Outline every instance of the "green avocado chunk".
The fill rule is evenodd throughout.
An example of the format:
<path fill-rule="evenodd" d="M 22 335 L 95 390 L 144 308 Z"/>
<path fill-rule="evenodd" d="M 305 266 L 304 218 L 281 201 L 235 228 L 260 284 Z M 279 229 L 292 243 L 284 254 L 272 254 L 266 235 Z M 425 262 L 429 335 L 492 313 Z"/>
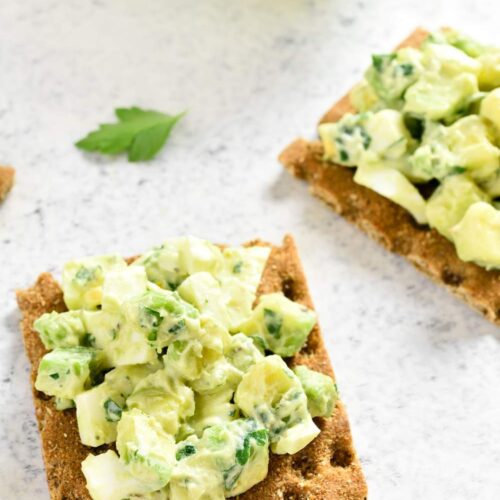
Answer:
<path fill-rule="evenodd" d="M 85 477 L 89 492 L 93 500 L 122 500 L 134 498 L 149 498 L 144 496 L 151 492 L 150 488 L 132 475 L 126 467 L 120 460 L 115 451 L 109 450 L 104 453 L 97 455 L 89 454 L 82 463 L 82 471 Z"/>
<path fill-rule="evenodd" d="M 81 442 L 87 446 L 96 447 L 116 441 L 117 424 L 126 406 L 126 399 L 133 391 L 136 385 L 145 377 L 159 369 L 161 363 L 156 364 L 121 366 L 110 371 L 105 375 L 104 382 L 76 396 L 75 400 L 77 421 Z"/>
<path fill-rule="evenodd" d="M 207 428 L 199 440 L 192 437 L 185 441 L 178 444 L 177 458 L 178 462 L 174 470 L 170 484 L 170 492 L 173 499 L 204 498 L 221 498 L 239 495 L 266 477 L 268 469 L 269 456 L 268 447 L 268 431 L 252 419 L 239 419 L 228 423 Z"/>
<path fill-rule="evenodd" d="M 332 378 L 319 372 L 310 369 L 305 366 L 296 366 L 293 370 L 295 374 L 299 379 L 301 383 L 308 400 L 308 408 L 312 417 L 330 417 L 338 399 L 338 394 L 336 386 Z"/>
<path fill-rule="evenodd" d="M 272 451 L 278 454 L 295 453 L 303 448 L 313 440 L 320 432 L 314 423 L 308 411 L 308 404 L 306 395 L 298 378 L 287 366 L 281 357 L 274 355 L 263 358 L 260 362 L 253 365 L 244 376 L 236 391 L 235 402 L 244 414 L 254 419 L 268 430 Z"/>
<path fill-rule="evenodd" d="M 45 313 L 34 322 L 33 328 L 37 331 L 46 349 L 63 348 L 79 346 L 86 341 L 90 343 L 90 338 L 86 336 L 86 327 L 82 318 L 82 311 L 77 310 L 60 313 L 56 312 Z"/>
<path fill-rule="evenodd" d="M 484 202 L 477 202 L 470 206 L 462 219 L 451 231 L 459 257 L 466 262 L 472 261 L 489 269 L 496 269 L 500 268 L 500 211 L 489 204 Z"/>
<path fill-rule="evenodd" d="M 285 357 L 292 356 L 302 348 L 316 322 L 316 317 L 313 311 L 302 305 L 290 300 L 281 293 L 274 293 L 261 296 L 257 305 L 250 318 L 239 326 L 238 330 L 247 335 L 261 339 L 266 349 Z"/>
<path fill-rule="evenodd" d="M 117 436 L 116 445 L 121 460 L 132 475 L 150 488 L 150 492 L 161 489 L 169 482 L 175 462 L 176 447 L 174 437 L 164 431 L 162 427 L 153 417 L 146 414 L 137 409 L 124 412 L 117 426 Z"/>
<path fill-rule="evenodd" d="M 426 73 L 414 84 L 410 86 L 405 94 L 405 103 L 403 108 L 404 112 L 412 113 L 421 116 L 426 119 L 433 120 L 440 120 L 445 118 L 458 112 L 478 90 L 477 80 L 475 76 L 469 73 L 463 73 L 452 77 L 448 77 L 435 73 Z"/>
<path fill-rule="evenodd" d="M 193 390 L 176 377 L 170 374 L 165 369 L 161 369 L 156 372 L 142 379 L 136 386 L 133 392 L 126 400 L 126 404 L 129 409 L 136 408 L 154 417 L 162 426 L 164 430 L 170 434 L 175 435 L 178 431 L 181 424 L 194 414 L 195 407 Z"/>
<path fill-rule="evenodd" d="M 397 101 L 401 99 L 407 88 L 417 80 L 422 70 L 421 59 L 421 54 L 418 50 L 411 48 L 403 48 L 394 53 L 386 54 L 378 54 L 372 56 L 372 64 L 364 75 L 366 79 L 382 101 L 388 104 L 394 105 Z"/>
<path fill-rule="evenodd" d="M 102 364 L 102 354 L 97 349 L 80 347 L 58 348 L 44 355 L 40 363 L 35 384 L 36 389 L 50 395 L 66 399 L 73 399 L 79 394 L 90 387 L 98 374 Z"/>
<path fill-rule="evenodd" d="M 465 175 L 453 175 L 444 179 L 442 183 L 431 196 L 426 205 L 426 213 L 430 226 L 435 228 L 448 239 L 453 240 L 452 229 L 463 217 L 470 205 L 479 201 L 490 201 L 489 196 L 485 193 L 469 178 Z"/>
<path fill-rule="evenodd" d="M 146 269 L 147 276 L 150 281 L 165 289 L 175 290 L 189 275 L 199 272 L 208 272 L 214 275 L 222 266 L 222 257 L 220 249 L 211 243 L 194 237 L 187 237 L 173 238 L 166 241 L 160 246 L 144 254 L 132 264 L 142 266 Z"/>
<path fill-rule="evenodd" d="M 65 302 L 69 310 L 76 309 L 96 310 L 102 302 L 102 287 L 106 273 L 113 270 L 122 270 L 126 268 L 126 263 L 122 257 L 118 255 L 106 255 L 102 256 L 89 257 L 81 260 L 68 262 L 64 267 L 62 277 L 62 285 Z"/>

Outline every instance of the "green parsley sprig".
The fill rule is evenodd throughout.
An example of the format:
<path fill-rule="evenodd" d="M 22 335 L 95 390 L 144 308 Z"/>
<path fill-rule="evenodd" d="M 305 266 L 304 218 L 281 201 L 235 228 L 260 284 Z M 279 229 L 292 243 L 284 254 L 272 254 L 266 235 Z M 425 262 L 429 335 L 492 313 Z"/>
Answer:
<path fill-rule="evenodd" d="M 100 124 L 99 129 L 92 132 L 74 144 L 84 151 L 97 152 L 108 155 L 114 155 L 127 152 L 129 162 L 147 161 L 154 158 L 164 145 L 170 135 L 172 129 L 185 113 L 170 115 L 156 111 L 142 109 L 138 107 L 120 108 L 114 110 L 119 122 L 111 124 Z"/>

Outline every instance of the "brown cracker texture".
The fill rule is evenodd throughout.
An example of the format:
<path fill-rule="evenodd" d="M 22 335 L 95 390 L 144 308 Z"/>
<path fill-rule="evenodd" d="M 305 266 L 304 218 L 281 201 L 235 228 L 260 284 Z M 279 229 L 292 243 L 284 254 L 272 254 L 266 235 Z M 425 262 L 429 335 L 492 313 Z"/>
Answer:
<path fill-rule="evenodd" d="M 13 186 L 15 174 L 15 170 L 11 167 L 5 166 L 0 166 L 0 202 L 4 199 Z"/>
<path fill-rule="evenodd" d="M 313 442 L 295 455 L 271 455 L 268 477 L 238 498 L 245 500 L 283 499 L 290 500 L 362 500 L 366 498 L 367 489 L 360 464 L 353 446 L 347 415 L 343 404 L 339 401 L 331 417 L 314 419 L 322 432 Z M 56 411 L 52 399 L 37 391 L 34 386 L 39 361 L 46 351 L 32 326 L 35 319 L 45 312 L 65 310 L 61 288 L 50 274 L 44 272 L 32 287 L 17 293 L 18 304 L 22 314 L 21 328 L 28 357 L 32 365 L 31 379 L 36 414 L 39 426 L 51 500 L 85 500 L 90 499 L 80 465 L 89 452 L 102 452 L 106 448 L 97 449 L 88 448 L 80 443 L 74 410 Z M 258 294 L 282 291 L 288 297 L 309 307 L 313 306 L 293 237 L 286 236 L 281 247 L 273 247 L 262 277 Z M 304 348 L 290 360 L 290 366 L 301 364 L 333 376 L 333 372 L 318 326 L 314 327 Z"/>
<path fill-rule="evenodd" d="M 441 284 L 494 322 L 500 325 L 500 272 L 487 270 L 473 263 L 467 263 L 459 259 L 453 244 L 435 230 L 425 226 L 418 225 L 405 209 L 371 190 L 355 183 L 353 179 L 354 169 L 322 161 L 323 149 L 320 142 L 308 142 L 299 138 L 286 148 L 279 157 L 282 164 L 295 176 L 304 179 L 309 183 L 311 192 L 331 206 L 335 211 L 354 224 L 389 250 L 404 256 L 416 267 L 436 282 Z M 355 112 L 347 94 L 323 116 L 320 123 L 338 121 L 346 112 Z M 397 47 L 411 46 L 418 47 L 429 33 L 421 29 L 417 29 Z"/>

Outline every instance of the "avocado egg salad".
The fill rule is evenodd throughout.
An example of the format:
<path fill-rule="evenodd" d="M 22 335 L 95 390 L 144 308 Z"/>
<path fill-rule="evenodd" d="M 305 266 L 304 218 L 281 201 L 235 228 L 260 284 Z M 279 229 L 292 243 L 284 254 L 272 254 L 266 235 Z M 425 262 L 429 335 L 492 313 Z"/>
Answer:
<path fill-rule="evenodd" d="M 256 303 L 256 293 L 270 250 L 267 246 L 229 247 L 221 248 L 192 236 L 171 239 L 129 263 L 117 255 L 94 256 L 65 264 L 62 277 L 62 290 L 68 311 L 45 313 L 33 324 L 47 350 L 39 365 L 35 388 L 53 398 L 56 410 L 75 409 L 81 443 L 92 448 L 107 446 L 90 452 L 81 465 L 91 497 L 95 500 L 153 499 L 221 499 L 241 494 L 266 477 L 270 454 L 294 454 L 311 442 L 320 432 L 312 417 L 331 415 L 337 400 L 337 390 L 332 378 L 301 365 L 291 370 L 283 358 L 296 354 L 303 346 L 316 322 L 314 312 L 279 293 L 261 295 Z"/>
<path fill-rule="evenodd" d="M 393 53 L 372 56 L 372 63 L 365 74 L 365 79 L 350 92 L 350 100 L 357 112 L 345 114 L 338 122 L 320 124 L 319 133 L 324 149 L 324 161 L 355 168 L 354 181 L 373 190 L 409 211 L 418 224 L 428 225 L 453 242 L 460 260 L 473 262 L 488 269 L 500 267 L 500 49 L 481 44 L 455 31 L 447 29 L 428 36 L 419 48 L 402 48 Z"/>

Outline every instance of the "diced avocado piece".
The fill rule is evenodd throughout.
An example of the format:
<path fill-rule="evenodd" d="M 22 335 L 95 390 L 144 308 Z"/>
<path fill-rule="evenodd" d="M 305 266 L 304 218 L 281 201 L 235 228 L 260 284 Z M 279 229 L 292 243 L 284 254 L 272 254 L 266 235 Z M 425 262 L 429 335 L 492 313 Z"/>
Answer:
<path fill-rule="evenodd" d="M 493 138 L 491 131 L 486 124 L 479 116 L 473 115 L 462 118 L 457 121 L 448 129 L 447 140 L 451 150 L 456 154 L 459 165 L 466 167 L 471 176 L 477 181 L 484 181 L 490 177 L 500 166 L 500 150 L 494 146 L 491 142 Z"/>
<path fill-rule="evenodd" d="M 230 343 L 225 352 L 225 355 L 231 364 L 243 373 L 246 373 L 251 366 L 263 358 L 262 354 L 253 341 L 253 340 L 244 334 L 239 333 L 232 336 Z"/>
<path fill-rule="evenodd" d="M 61 313 L 55 312 L 46 313 L 39 317 L 34 323 L 33 327 L 38 333 L 42 342 L 47 349 L 74 347 L 80 345 L 86 338 L 86 328 L 82 318 L 82 311 L 69 311 Z"/>
<path fill-rule="evenodd" d="M 198 378 L 191 383 L 193 390 L 200 394 L 213 394 L 227 388 L 234 390 L 241 380 L 242 373 L 223 356 L 212 359 L 204 358 L 204 366 Z"/>
<path fill-rule="evenodd" d="M 208 272 L 215 275 L 222 266 L 221 250 L 208 241 L 189 236 L 169 239 L 162 245 L 144 254 L 132 264 L 145 267 L 149 280 L 162 288 L 174 290 L 190 275 L 199 272 Z"/>
<path fill-rule="evenodd" d="M 138 266 L 129 266 L 123 269 L 106 273 L 102 289 L 102 310 L 112 312 L 120 312 L 123 303 L 136 297 L 144 293 L 147 288 L 147 278 L 145 268 Z"/>
<path fill-rule="evenodd" d="M 212 394 L 228 388 L 234 389 L 241 380 L 242 373 L 237 367 L 233 365 L 226 355 L 232 343 L 232 338 L 226 329 L 217 322 L 209 318 L 202 318 L 202 328 L 200 338 L 200 342 L 203 347 L 203 356 L 199 363 L 200 369 L 198 375 L 191 383 L 191 387 L 197 392 L 201 394 Z"/>
<path fill-rule="evenodd" d="M 280 436 L 279 440 L 271 446 L 272 451 L 277 454 L 293 454 L 307 446 L 320 432 L 318 428 L 312 420 L 304 420 L 306 421 L 285 429 Z"/>
<path fill-rule="evenodd" d="M 225 301 L 220 284 L 212 275 L 206 272 L 201 272 L 193 274 L 184 280 L 182 284 L 178 287 L 177 291 L 182 299 L 196 307 L 201 314 L 212 317 L 224 326 L 229 326 L 230 320 L 225 305 Z"/>
<path fill-rule="evenodd" d="M 496 48 L 487 49 L 483 54 L 480 55 L 478 59 L 481 64 L 481 68 L 478 79 L 479 83 L 479 88 L 482 90 L 492 90 L 500 86 L 500 49 Z"/>
<path fill-rule="evenodd" d="M 203 346 L 199 340 L 194 339 L 192 340 L 179 340 L 175 341 L 170 345 L 164 358 L 165 370 L 169 373 L 190 382 L 198 378 L 203 367 Z"/>
<path fill-rule="evenodd" d="M 381 103 L 377 94 L 364 78 L 361 82 L 354 86 L 352 90 L 349 93 L 349 98 L 352 105 L 358 113 L 360 113 L 375 110 Z"/>
<path fill-rule="evenodd" d="M 483 53 L 486 49 L 486 47 L 471 38 L 456 30 L 448 28 L 446 28 L 431 34 L 423 44 L 424 48 L 429 43 L 439 43 L 448 44 L 459 49 L 469 56 L 473 57 L 477 57 Z"/>
<path fill-rule="evenodd" d="M 103 383 L 91 389 L 81 393 L 75 397 L 76 411 L 79 433 L 81 442 L 86 446 L 97 447 L 105 444 L 114 442 L 116 439 L 116 427 L 125 405 L 125 398 L 114 390 L 108 383 Z"/>
<path fill-rule="evenodd" d="M 477 181 L 483 181 L 490 177 L 499 167 L 499 150 L 491 143 L 492 134 L 485 122 L 479 116 L 471 115 L 458 120 L 450 127 L 428 122 L 426 128 L 421 146 L 417 149 L 409 159 L 413 173 L 419 177 L 428 179 L 435 178 L 441 180 L 449 175 L 468 171 Z"/>
<path fill-rule="evenodd" d="M 372 64 L 365 73 L 365 78 L 382 101 L 389 105 L 395 105 L 401 99 L 407 88 L 417 80 L 422 70 L 420 51 L 412 48 L 399 49 L 396 53 L 386 54 L 378 54 L 372 56 Z"/>
<path fill-rule="evenodd" d="M 429 72 L 422 75 L 418 81 L 408 88 L 405 94 L 405 103 L 403 109 L 406 112 L 415 114 L 430 120 L 440 120 L 458 113 L 460 109 L 467 105 L 469 100 L 478 90 L 477 80 L 475 76 L 469 73 L 464 73 L 451 77 L 446 77 L 436 73 Z"/>
<path fill-rule="evenodd" d="M 466 167 L 460 165 L 458 156 L 452 152 L 448 143 L 449 128 L 437 123 L 427 121 L 425 125 L 425 129 L 420 146 L 414 152 L 409 158 L 409 162 L 412 175 L 424 181 L 428 181 L 434 178 L 441 180 L 449 175 L 464 172 Z"/>
<path fill-rule="evenodd" d="M 171 479 L 170 486 L 171 499 L 216 499 L 235 496 L 244 492 L 265 478 L 267 474 L 269 457 L 268 448 L 268 433 L 264 428 L 251 419 L 239 419 L 223 425 L 217 425 L 206 429 L 201 439 L 197 439 L 193 436 L 178 444 L 177 458 L 178 462 Z"/>
<path fill-rule="evenodd" d="M 103 383 L 91 389 L 80 394 L 75 398 L 77 421 L 81 440 L 83 444 L 94 447 L 116 441 L 116 428 L 125 407 L 126 398 L 131 394 L 139 381 L 156 370 L 161 365 L 157 365 L 136 365 L 119 367 L 107 373 Z"/>
<path fill-rule="evenodd" d="M 292 370 L 299 379 L 307 397 L 308 405 L 308 410 L 312 417 L 330 417 L 338 399 L 338 394 L 336 385 L 331 377 L 316 371 L 310 369 L 305 366 L 301 365 L 296 367 Z"/>
<path fill-rule="evenodd" d="M 233 372 L 239 382 L 239 372 L 234 370 L 232 366 L 226 366 L 227 362 L 224 358 L 224 352 L 232 342 L 232 338 L 224 327 L 210 317 L 201 317 L 201 329 L 195 338 L 188 340 L 177 340 L 170 345 L 164 358 L 165 370 L 172 375 L 190 383 L 197 390 L 209 389 L 216 390 L 220 389 L 219 385 L 228 381 L 227 376 Z M 223 361 L 223 365 L 216 364 L 221 360 Z"/>
<path fill-rule="evenodd" d="M 443 44 L 427 43 L 423 49 L 423 63 L 427 71 L 439 71 L 443 76 L 452 77 L 465 73 L 469 73 L 477 77 L 481 69 L 481 65 L 479 61 L 468 55 L 463 51 L 449 44 Z"/>
<path fill-rule="evenodd" d="M 142 330 L 129 323 L 125 322 L 118 330 L 115 337 L 108 345 L 105 349 L 106 357 L 110 366 L 124 366 L 134 364 L 154 363 L 157 359 L 157 353 L 155 348 L 147 338 Z"/>
<path fill-rule="evenodd" d="M 274 355 L 265 358 L 251 367 L 244 376 L 236 391 L 235 398 L 235 403 L 247 416 L 251 417 L 268 430 L 272 451 L 279 454 L 295 453 L 304 447 L 316 437 L 320 432 L 312 420 L 307 407 L 307 398 L 299 380 L 296 376 L 287 366 L 281 357 Z"/>
<path fill-rule="evenodd" d="M 384 109 L 373 114 L 368 120 L 366 126 L 366 130 L 371 138 L 369 149 L 378 155 L 382 158 L 393 160 L 401 158 L 406 154 L 409 145 L 411 141 L 411 137 L 404 124 L 403 116 L 400 112 L 390 109 Z"/>
<path fill-rule="evenodd" d="M 321 124 L 318 129 L 319 134 L 324 148 L 324 159 L 341 165 L 353 167 L 357 165 L 362 155 L 369 147 L 372 139 L 366 129 L 366 125 L 372 114 L 369 112 L 354 115 L 347 112 L 338 122 Z"/>
<path fill-rule="evenodd" d="M 269 442 L 268 431 L 252 419 L 239 419 L 229 423 L 210 427 L 203 434 L 201 441 L 201 453 L 205 452 L 213 456 L 223 476 L 225 496 L 230 497 L 238 495 L 246 491 L 266 477 L 268 471 L 269 453 L 268 448 Z"/>
<path fill-rule="evenodd" d="M 70 409 L 75 407 L 75 402 L 71 399 L 60 398 L 56 397 L 54 401 L 56 409 L 59 411 L 63 411 L 67 409 Z"/>
<path fill-rule="evenodd" d="M 448 239 L 452 240 L 452 235 L 451 230 L 463 217 L 470 205 L 480 201 L 490 201 L 488 195 L 484 192 L 471 180 L 465 175 L 453 175 L 444 179 L 441 184 L 432 195 L 427 202 L 426 209 L 426 213 L 429 225 L 435 228 Z"/>
<path fill-rule="evenodd" d="M 423 224 L 427 222 L 425 211 L 425 201 L 419 192 L 411 182 L 399 171 L 389 167 L 375 157 L 370 155 L 364 155 L 358 167 L 354 176 L 354 181 L 359 184 L 369 188 L 381 195 L 400 205 L 410 212 L 418 223 Z"/>
<path fill-rule="evenodd" d="M 123 500 L 131 497 L 135 495 L 141 495 L 150 493 L 150 488 L 137 479 L 130 473 L 114 451 L 110 450 L 98 455 L 89 454 L 82 463 L 82 471 L 85 477 L 87 484 L 87 488 L 93 500 Z"/>
<path fill-rule="evenodd" d="M 82 260 L 68 262 L 64 267 L 62 277 L 62 285 L 65 302 L 69 310 L 76 309 L 83 309 L 94 310 L 101 304 L 102 298 L 102 286 L 105 274 L 110 271 L 115 270 L 125 269 L 127 265 L 123 258 L 118 255 L 105 255 L 101 256 L 90 257 Z"/>
<path fill-rule="evenodd" d="M 35 384 L 36 389 L 49 395 L 67 399 L 73 399 L 77 395 L 90 387 L 101 367 L 101 353 L 95 349 L 77 346 L 79 347 L 61 348 L 57 348 L 50 352 L 44 355 L 39 365 L 38 372 Z"/>
<path fill-rule="evenodd" d="M 263 271 L 270 253 L 270 248 L 266 246 L 253 246 L 249 247 L 229 247 L 223 250 L 223 256 L 224 266 L 223 270 L 217 277 L 221 284 L 222 291 L 225 298 L 226 309 L 229 316 L 229 329 L 240 323 L 251 314 L 253 304 Z"/>
<path fill-rule="evenodd" d="M 480 188 L 492 199 L 500 197 L 500 168 L 499 168 L 483 181 L 478 183 Z M 492 204 L 498 203 L 498 201 L 493 201 Z"/>
<path fill-rule="evenodd" d="M 232 389 L 224 389 L 219 392 L 208 395 L 195 394 L 195 412 L 193 416 L 189 421 L 189 424 L 195 433 L 200 437 L 205 429 L 214 425 L 222 425 L 238 417 L 238 412 L 236 406 L 231 402 L 234 392 Z"/>
<path fill-rule="evenodd" d="M 224 487 L 222 474 L 214 459 L 214 456 L 206 451 L 202 445 L 200 448 L 200 441 L 194 436 L 190 436 L 188 439 L 177 444 L 177 454 L 176 452 L 177 463 L 173 471 L 171 479 L 168 486 L 169 496 L 170 500 L 222 500 L 225 498 L 224 491 Z"/>
<path fill-rule="evenodd" d="M 201 324 L 201 330 L 198 338 L 203 345 L 206 352 L 204 355 L 213 359 L 219 355 L 217 354 L 223 354 L 231 343 L 231 336 L 227 329 L 218 322 L 209 317 L 202 317 L 200 322 Z M 212 351 L 209 354 L 208 350 Z"/>
<path fill-rule="evenodd" d="M 127 399 L 126 404 L 129 409 L 136 408 L 156 418 L 166 432 L 173 435 L 177 434 L 180 424 L 185 421 L 194 414 L 195 407 L 193 390 L 178 379 L 161 369 L 143 379 L 138 383 L 133 392 Z"/>
<path fill-rule="evenodd" d="M 300 350 L 305 343 L 316 322 L 315 313 L 306 307 L 290 300 L 281 293 L 274 293 L 261 296 L 258 305 L 254 310 L 251 317 L 245 322 L 239 326 L 239 330 L 249 336 L 261 338 L 266 348 L 281 356 L 291 356 Z"/>
<path fill-rule="evenodd" d="M 165 432 L 161 426 L 153 417 L 146 414 L 137 409 L 124 412 L 118 424 L 116 445 L 120 458 L 130 473 L 153 491 L 163 488 L 170 479 L 175 462 L 176 447 L 174 437 Z"/>
<path fill-rule="evenodd" d="M 485 202 L 477 202 L 470 206 L 462 219 L 451 231 L 458 255 L 460 259 L 466 262 L 474 262 L 488 269 L 500 268 L 500 211 L 489 204 Z"/>
<path fill-rule="evenodd" d="M 141 332 L 150 344 L 159 352 L 176 340 L 188 340 L 197 336 L 200 330 L 199 312 L 190 304 L 182 299 L 177 292 L 167 291 L 150 284 L 150 289 L 143 295 L 125 304 L 124 309 L 127 323 L 137 333 Z"/>
<path fill-rule="evenodd" d="M 116 338 L 124 320 L 121 314 L 107 312 L 102 310 L 96 311 L 85 311 L 81 311 L 83 320 L 87 334 L 86 338 L 89 345 L 103 350 L 106 367 L 108 368 L 113 366 L 113 360 L 110 359 L 107 352 L 108 345 Z"/>
<path fill-rule="evenodd" d="M 496 128 L 497 136 L 500 136 L 500 88 L 497 88 L 486 95 L 486 97 L 482 100 L 480 108 L 480 116 L 490 121 L 494 126 Z M 500 59 L 499 61 L 499 67 L 500 65 Z M 500 81 L 499 84 L 500 87 Z"/>

